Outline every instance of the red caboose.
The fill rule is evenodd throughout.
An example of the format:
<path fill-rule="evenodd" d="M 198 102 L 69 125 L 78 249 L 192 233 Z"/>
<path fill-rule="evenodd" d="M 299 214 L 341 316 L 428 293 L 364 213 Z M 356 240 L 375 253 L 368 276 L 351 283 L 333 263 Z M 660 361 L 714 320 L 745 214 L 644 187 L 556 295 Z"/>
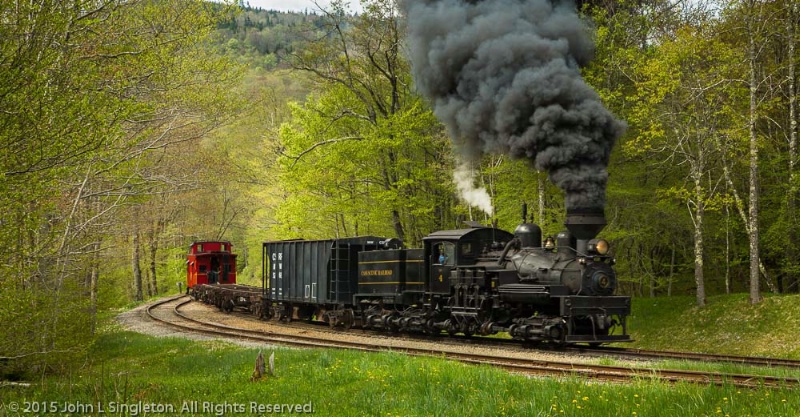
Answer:
<path fill-rule="evenodd" d="M 187 257 L 187 284 L 188 288 L 192 288 L 198 284 L 236 284 L 236 254 L 232 254 L 232 246 L 230 242 L 204 241 L 191 243 L 190 251 Z"/>

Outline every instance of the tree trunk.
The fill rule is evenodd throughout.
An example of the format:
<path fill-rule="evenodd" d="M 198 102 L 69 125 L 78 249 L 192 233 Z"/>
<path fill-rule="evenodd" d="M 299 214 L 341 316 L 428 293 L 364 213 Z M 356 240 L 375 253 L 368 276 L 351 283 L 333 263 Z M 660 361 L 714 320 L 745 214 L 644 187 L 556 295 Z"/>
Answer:
<path fill-rule="evenodd" d="M 140 265 L 140 259 L 139 236 L 138 231 L 133 232 L 133 240 L 132 265 L 134 282 L 135 292 L 135 301 L 143 301 L 143 288 L 142 275 Z"/>
<path fill-rule="evenodd" d="M 790 124 L 788 165 L 789 181 L 789 191 L 787 195 L 787 204 L 788 244 L 786 248 L 786 257 L 788 269 L 786 292 L 798 292 L 796 272 L 798 251 L 793 243 L 798 241 L 798 231 L 796 211 L 797 207 L 797 190 L 798 192 L 796 173 L 797 147 L 797 116 L 796 112 L 797 106 L 795 46 L 796 38 L 796 21 L 798 14 L 798 1 L 790 0 L 788 7 L 787 30 L 789 92 L 789 120 Z"/>
<path fill-rule="evenodd" d="M 89 294 L 90 303 L 91 327 L 91 331 L 93 335 L 96 329 L 97 317 L 98 286 L 99 276 L 100 256 L 99 252 L 100 242 L 95 242 L 90 246 L 92 250 L 90 266 L 90 270 L 86 282 Z"/>
<path fill-rule="evenodd" d="M 392 210 L 393 225 L 398 238 L 399 239 L 405 241 L 405 233 L 398 209 L 397 210 Z"/>
<path fill-rule="evenodd" d="M 729 168 L 727 163 L 723 163 L 723 171 L 726 182 L 732 195 L 733 196 L 736 210 L 744 225 L 749 236 L 752 226 L 745 210 L 745 204 L 739 194 L 731 177 Z M 768 288 L 774 293 L 780 293 L 776 287 L 771 281 L 768 275 L 765 267 L 759 256 L 758 263 L 758 267 L 760 272 L 763 277 Z M 720 149 L 724 149 L 720 143 Z"/>
<path fill-rule="evenodd" d="M 725 250 L 725 263 L 726 267 L 725 272 L 725 286 L 726 294 L 731 294 L 731 276 L 730 272 L 731 268 L 730 255 L 730 206 L 726 204 L 725 207 Z"/>
<path fill-rule="evenodd" d="M 158 249 L 157 236 L 151 239 L 149 250 L 150 260 L 149 258 L 150 263 L 149 267 L 150 271 L 150 284 L 152 295 L 158 295 L 157 277 L 156 273 L 157 265 L 157 253 Z M 152 234 L 157 235 L 157 231 Z"/>
<path fill-rule="evenodd" d="M 667 295 L 668 297 L 672 296 L 672 286 L 674 275 L 675 264 L 676 250 L 674 243 L 672 246 L 671 257 L 670 269 L 668 283 L 667 291 Z"/>
<path fill-rule="evenodd" d="M 541 171 L 537 172 L 538 186 L 538 223 L 540 227 L 544 228 L 545 218 L 544 220 L 545 212 L 545 178 L 543 173 Z"/>
<path fill-rule="evenodd" d="M 694 243 L 695 269 L 696 293 L 696 302 L 699 307 L 705 306 L 706 300 L 706 295 L 704 285 L 704 261 L 703 257 L 704 249 L 703 232 L 704 210 L 703 190 L 701 184 L 702 174 L 696 174 L 694 179 L 695 185 L 695 196 L 696 200 L 694 218 Z"/>
<path fill-rule="evenodd" d="M 757 110 L 756 56 L 756 41 L 751 27 L 749 31 L 749 47 L 750 95 L 749 136 L 750 141 L 749 160 L 749 215 L 748 221 L 751 227 L 749 232 L 750 260 L 750 303 L 755 304 L 760 301 L 759 278 L 759 227 L 758 223 L 759 203 L 758 180 L 758 150 L 756 126 Z M 751 16 L 749 23 L 755 19 Z"/>

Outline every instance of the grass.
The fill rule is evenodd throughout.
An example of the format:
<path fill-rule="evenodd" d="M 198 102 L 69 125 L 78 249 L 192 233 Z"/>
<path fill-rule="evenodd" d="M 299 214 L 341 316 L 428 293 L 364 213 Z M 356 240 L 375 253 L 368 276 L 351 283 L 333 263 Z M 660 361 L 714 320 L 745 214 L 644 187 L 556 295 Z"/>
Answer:
<path fill-rule="evenodd" d="M 113 404 L 132 404 L 124 415 L 145 415 L 135 406 L 139 403 L 174 407 L 174 414 L 196 402 L 198 413 L 182 413 L 186 415 L 250 415 L 251 404 L 310 404 L 315 414 L 326 416 L 598 416 L 800 416 L 800 396 L 789 390 L 750 390 L 681 384 L 667 385 L 645 379 L 629 384 L 607 384 L 577 379 L 533 379 L 485 366 L 471 366 L 436 358 L 418 358 L 392 353 L 366 353 L 332 350 L 307 350 L 275 349 L 276 375 L 258 382 L 248 381 L 258 351 L 220 342 L 200 342 L 181 339 L 160 339 L 129 332 L 113 327 L 105 330 L 93 348 L 87 362 L 71 375 L 46 377 L 30 388 L 0 388 L 1 415 L 19 415 L 8 411 L 12 401 L 24 408 L 25 403 L 48 404 L 52 401 L 61 409 L 66 403 L 84 407 L 78 415 L 100 415 L 99 405 L 107 416 Z"/>
<path fill-rule="evenodd" d="M 709 297 L 705 308 L 696 308 L 694 297 L 633 298 L 632 313 L 628 327 L 636 343 L 625 345 L 647 349 L 687 351 L 755 356 L 769 356 L 800 359 L 800 304 L 800 295 L 765 295 L 761 304 L 749 305 L 747 293 Z"/>
<path fill-rule="evenodd" d="M 114 324 L 106 324 L 84 363 L 75 365 L 71 374 L 46 376 L 29 387 L 0 387 L 0 417 L 22 415 L 11 406 L 41 408 L 30 415 L 160 415 L 136 407 L 152 404 L 173 410 L 162 415 L 255 415 L 251 407 L 260 405 L 263 409 L 274 404 L 313 406 L 314 414 L 324 416 L 633 416 L 800 416 L 800 396 L 793 390 L 743 389 L 682 384 L 671 385 L 643 379 L 627 384 L 609 384 L 579 379 L 534 379 L 486 366 L 472 366 L 435 358 L 416 358 L 394 353 L 366 353 L 332 350 L 301 350 L 265 348 L 265 354 L 275 351 L 276 375 L 254 383 L 249 380 L 258 351 L 222 342 L 200 342 L 181 339 L 155 338 L 125 331 Z M 693 298 L 683 297 L 649 299 L 635 298 L 630 329 L 637 341 L 634 345 L 643 348 L 797 357 L 800 308 L 800 296 L 768 296 L 761 305 L 750 306 L 744 295 L 711 298 L 706 309 L 693 308 Z M 46 412 L 51 403 L 59 409 L 71 404 L 73 413 Z M 121 413 L 119 404 L 129 405 Z"/>

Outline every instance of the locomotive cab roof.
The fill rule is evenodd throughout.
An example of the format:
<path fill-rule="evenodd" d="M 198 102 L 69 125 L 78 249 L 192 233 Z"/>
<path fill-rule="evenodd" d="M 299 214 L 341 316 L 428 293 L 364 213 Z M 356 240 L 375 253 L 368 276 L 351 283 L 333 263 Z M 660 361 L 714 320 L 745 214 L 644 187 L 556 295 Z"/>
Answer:
<path fill-rule="evenodd" d="M 507 242 L 514 238 L 513 234 L 501 229 L 486 227 L 474 228 L 436 231 L 423 238 L 423 241 L 438 240 L 475 240 L 490 241 Z"/>
<path fill-rule="evenodd" d="M 485 253 L 493 248 L 496 244 L 503 245 L 513 239 L 514 235 L 504 230 L 490 227 L 436 231 L 423 238 L 426 263 L 433 263 L 441 250 L 445 251 L 445 255 L 451 259 L 450 263 L 457 265 L 471 265 L 476 263 Z M 438 249 L 439 243 L 448 242 L 444 245 L 450 245 L 451 249 Z"/>

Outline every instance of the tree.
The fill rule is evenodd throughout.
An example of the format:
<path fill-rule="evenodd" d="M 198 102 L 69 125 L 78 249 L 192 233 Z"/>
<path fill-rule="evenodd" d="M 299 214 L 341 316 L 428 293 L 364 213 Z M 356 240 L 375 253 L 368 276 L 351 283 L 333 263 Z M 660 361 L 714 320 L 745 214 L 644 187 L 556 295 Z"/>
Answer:
<path fill-rule="evenodd" d="M 2 229 L 0 240 L 9 252 L 9 260 L 0 264 L 0 317 L 12 324 L 6 338 L 0 338 L 0 355 L 21 354 L 26 360 L 13 364 L 21 369 L 44 369 L 32 365 L 68 366 L 70 355 L 78 355 L 91 337 L 101 277 L 98 256 L 108 251 L 106 245 L 128 200 L 154 192 L 163 181 L 142 175 L 148 154 L 173 144 L 199 137 L 223 121 L 235 102 L 225 98 L 226 84 L 237 76 L 227 61 L 206 53 L 198 42 L 210 32 L 214 18 L 203 3 L 187 0 L 160 2 L 142 1 L 3 3 L 0 12 L 11 24 L 0 27 L 0 49 L 4 58 L 0 63 L 0 107 L 11 110 L 0 113 L 0 171 L 0 206 Z M 30 353 L 63 352 L 58 358 Z M 9 315 L 26 317 L 13 321 Z M 220 70 L 231 78 L 219 77 Z"/>
<path fill-rule="evenodd" d="M 639 137 L 627 143 L 624 150 L 631 155 L 650 153 L 664 157 L 659 164 L 663 170 L 675 165 L 685 167 L 688 178 L 687 183 L 671 187 L 661 192 L 662 197 L 676 199 L 687 205 L 693 223 L 695 284 L 697 304 L 703 307 L 706 298 L 704 260 L 705 247 L 704 224 L 707 210 L 718 207 L 718 178 L 712 174 L 717 151 L 716 140 L 726 126 L 726 119 L 720 116 L 723 112 L 721 106 L 735 90 L 729 72 L 734 52 L 708 35 L 715 29 L 709 22 L 701 20 L 694 25 L 686 25 L 677 32 L 674 40 L 665 40 L 653 48 L 647 59 L 636 67 L 637 85 L 639 91 L 631 121 L 640 127 Z"/>
<path fill-rule="evenodd" d="M 787 76 L 789 130 L 788 151 L 788 164 L 789 190 L 787 194 L 787 200 L 786 221 L 789 226 L 788 235 L 789 242 L 796 242 L 800 233 L 798 229 L 798 220 L 796 215 L 798 194 L 797 159 L 797 139 L 798 131 L 797 98 L 797 58 L 796 45 L 798 41 L 797 32 L 797 19 L 800 13 L 797 1 L 785 1 L 786 15 L 785 23 L 786 31 L 787 59 L 788 63 Z M 786 257 L 789 271 L 788 288 L 800 293 L 798 284 L 797 271 L 799 264 L 796 260 L 798 255 L 795 245 L 786 245 Z"/>
<path fill-rule="evenodd" d="M 286 172 L 283 181 L 287 188 L 287 201 L 279 215 L 285 234 L 296 233 L 313 209 L 313 218 L 328 226 L 318 231 L 340 236 L 368 233 L 387 233 L 381 226 L 388 219 L 394 236 L 416 243 L 435 226 L 436 219 L 444 219 L 449 215 L 432 216 L 434 210 L 446 209 L 452 202 L 452 185 L 441 177 L 441 171 L 449 172 L 446 142 L 442 139 L 441 129 L 419 97 L 412 92 L 408 63 L 401 49 L 403 28 L 394 3 L 370 2 L 365 7 L 365 13 L 353 18 L 346 15 L 340 3 L 334 3 L 327 13 L 327 35 L 323 40 L 311 42 L 293 56 L 293 67 L 312 74 L 320 94 L 293 108 L 293 122 L 282 129 L 281 135 Z"/>

